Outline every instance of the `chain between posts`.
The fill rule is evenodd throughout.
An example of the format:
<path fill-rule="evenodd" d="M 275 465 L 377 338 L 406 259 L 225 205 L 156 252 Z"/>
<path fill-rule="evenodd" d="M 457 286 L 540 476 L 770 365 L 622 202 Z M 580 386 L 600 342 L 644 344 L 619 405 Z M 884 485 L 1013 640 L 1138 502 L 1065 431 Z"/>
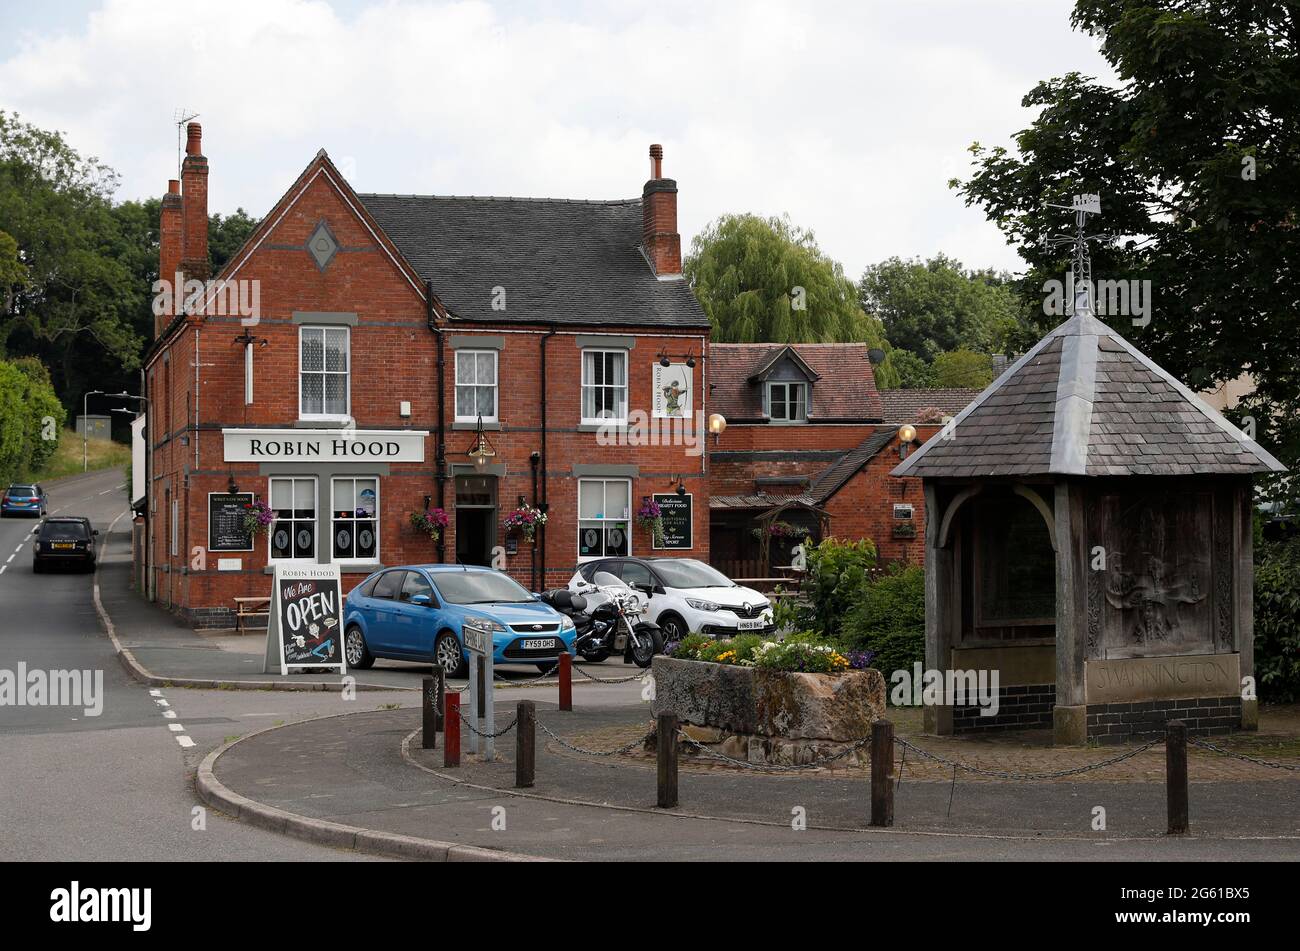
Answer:
<path fill-rule="evenodd" d="M 747 769 L 764 772 L 794 772 L 815 769 L 844 758 L 868 745 L 872 741 L 869 735 L 833 755 L 821 758 L 807 764 L 790 765 L 780 764 L 756 764 L 735 758 L 711 749 L 690 737 L 684 731 L 678 730 L 679 739 L 702 754 Z"/>
<path fill-rule="evenodd" d="M 598 683 L 611 684 L 621 684 L 643 679 L 650 675 L 650 670 L 646 669 L 634 675 L 628 677 L 608 679 L 604 678 L 598 678 L 588 673 L 582 668 L 574 666 L 574 671 L 587 679 Z"/>
<path fill-rule="evenodd" d="M 977 775 L 1010 780 L 1036 780 L 1062 778 L 1067 776 L 1076 775 L 1111 766 L 1136 756 L 1164 742 L 1163 738 L 1151 741 L 1141 746 L 1100 762 L 1043 773 L 1019 773 L 987 769 L 968 765 L 930 752 L 920 748 L 900 737 L 896 736 L 894 741 L 905 749 L 909 749 L 918 755 L 936 762 Z"/>
<path fill-rule="evenodd" d="M 482 738 L 498 738 L 509 732 L 516 726 L 518 718 L 512 719 L 508 725 L 497 731 L 488 733 L 477 730 L 470 721 L 470 718 L 466 718 L 462 716 L 461 721 L 462 725 L 472 733 Z"/>
<path fill-rule="evenodd" d="M 1300 764 L 1286 764 L 1266 760 L 1246 754 L 1226 749 L 1211 742 L 1193 737 L 1188 737 L 1188 743 L 1195 746 L 1232 758 L 1267 767 L 1292 771 L 1300 770 Z"/>
<path fill-rule="evenodd" d="M 538 719 L 537 724 L 539 729 L 562 746 L 576 753 L 593 756 L 604 757 L 624 754 L 643 744 L 651 737 L 655 735 L 655 731 L 651 730 L 639 738 L 619 748 L 607 751 L 591 750 L 573 745 L 555 733 Z"/>

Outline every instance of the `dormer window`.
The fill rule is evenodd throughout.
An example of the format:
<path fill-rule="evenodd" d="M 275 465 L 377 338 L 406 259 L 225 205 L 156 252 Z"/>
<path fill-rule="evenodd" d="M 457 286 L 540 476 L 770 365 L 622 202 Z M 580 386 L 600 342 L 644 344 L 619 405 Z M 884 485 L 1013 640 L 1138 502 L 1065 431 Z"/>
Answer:
<path fill-rule="evenodd" d="M 795 382 L 767 382 L 766 387 L 766 413 L 773 422 L 797 423 L 807 421 L 808 384 Z"/>

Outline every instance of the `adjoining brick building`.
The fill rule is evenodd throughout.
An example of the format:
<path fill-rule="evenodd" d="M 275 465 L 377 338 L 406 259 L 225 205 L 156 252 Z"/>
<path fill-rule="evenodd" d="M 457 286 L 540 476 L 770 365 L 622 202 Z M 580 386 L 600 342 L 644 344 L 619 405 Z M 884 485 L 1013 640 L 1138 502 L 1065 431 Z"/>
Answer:
<path fill-rule="evenodd" d="M 775 565 L 789 563 L 789 547 L 806 536 L 814 543 L 825 533 L 844 538 L 871 538 L 882 561 L 922 562 L 924 553 L 924 509 L 918 483 L 890 478 L 889 473 L 907 451 L 939 432 L 943 418 L 954 415 L 979 394 L 979 390 L 955 389 L 876 391 L 868 344 L 714 344 L 710 349 L 710 408 L 728 419 L 726 431 L 710 445 L 710 540 L 714 566 L 734 577 L 767 577 Z M 902 425 L 911 424 L 915 434 L 905 449 L 899 440 Z M 767 563 L 762 558 L 764 531 L 771 535 Z"/>
<path fill-rule="evenodd" d="M 642 196 L 625 201 L 582 201 L 357 194 L 321 150 L 206 290 L 189 285 L 183 310 L 160 315 L 146 359 L 150 594 L 198 625 L 228 625 L 236 596 L 265 596 L 276 560 L 340 563 L 347 589 L 380 565 L 445 561 L 496 563 L 533 589 L 566 582 L 581 558 L 618 553 L 649 554 L 653 539 L 633 518 L 643 498 L 677 499 L 668 553 L 709 559 L 709 490 L 700 422 L 707 412 L 708 322 L 682 277 L 675 182 L 661 173 L 662 150 L 656 146 Z M 172 181 L 162 207 L 160 268 L 163 279 L 207 280 L 207 164 L 198 123 L 191 123 L 180 183 Z M 503 517 L 523 503 L 546 510 L 549 520 L 534 542 L 503 529 Z M 240 536 L 239 499 L 266 501 L 277 517 L 268 533 Z M 428 508 L 444 508 L 450 522 L 437 543 L 411 525 L 410 515 Z M 220 312 L 213 299 L 258 300 L 258 314 Z"/>

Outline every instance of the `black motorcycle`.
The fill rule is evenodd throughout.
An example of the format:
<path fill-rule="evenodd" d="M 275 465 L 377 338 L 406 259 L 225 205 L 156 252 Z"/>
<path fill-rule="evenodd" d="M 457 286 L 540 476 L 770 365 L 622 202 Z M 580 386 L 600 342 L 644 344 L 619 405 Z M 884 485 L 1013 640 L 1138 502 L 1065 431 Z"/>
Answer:
<path fill-rule="evenodd" d="M 541 600 L 573 620 L 576 630 L 575 649 L 584 660 L 595 663 L 603 661 L 616 652 L 623 651 L 625 663 L 630 662 L 642 668 L 649 667 L 655 654 L 663 652 L 663 633 L 656 624 L 639 620 L 644 610 L 639 597 L 620 580 L 601 571 L 593 583 L 584 585 L 581 592 L 573 592 L 566 588 L 548 590 L 541 594 Z"/>

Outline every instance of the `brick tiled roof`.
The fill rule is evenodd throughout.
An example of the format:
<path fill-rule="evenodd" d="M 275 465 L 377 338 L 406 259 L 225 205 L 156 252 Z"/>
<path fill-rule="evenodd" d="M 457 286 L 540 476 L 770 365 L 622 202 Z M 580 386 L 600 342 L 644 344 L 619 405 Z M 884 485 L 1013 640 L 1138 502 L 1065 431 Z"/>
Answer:
<path fill-rule="evenodd" d="M 918 423 L 921 409 L 937 408 L 945 415 L 954 416 L 980 395 L 981 390 L 972 388 L 932 388 L 928 389 L 896 389 L 880 391 L 886 423 Z"/>
<path fill-rule="evenodd" d="M 710 410 L 721 413 L 731 422 L 763 422 L 763 387 L 749 379 L 789 345 L 818 377 L 812 387 L 810 421 L 829 420 L 882 421 L 884 412 L 880 395 L 876 390 L 873 371 L 868 355 L 870 347 L 864 343 L 817 344 L 714 344 L 710 345 L 708 370 Z"/>
<path fill-rule="evenodd" d="M 952 438 L 934 437 L 893 470 L 894 476 L 951 477 L 1051 474 L 1099 476 L 1126 475 L 1239 474 L 1285 470 L 1277 460 L 1101 321 L 1086 314 L 1073 317 L 1052 331 L 952 421 Z"/>
<path fill-rule="evenodd" d="M 435 292 L 455 318 L 499 322 L 706 327 L 710 326 L 686 280 L 658 280 L 641 249 L 643 221 L 641 200 L 575 201 L 545 199 L 361 194 L 358 198 L 422 278 L 432 280 Z M 504 310 L 496 287 L 505 290 Z"/>

